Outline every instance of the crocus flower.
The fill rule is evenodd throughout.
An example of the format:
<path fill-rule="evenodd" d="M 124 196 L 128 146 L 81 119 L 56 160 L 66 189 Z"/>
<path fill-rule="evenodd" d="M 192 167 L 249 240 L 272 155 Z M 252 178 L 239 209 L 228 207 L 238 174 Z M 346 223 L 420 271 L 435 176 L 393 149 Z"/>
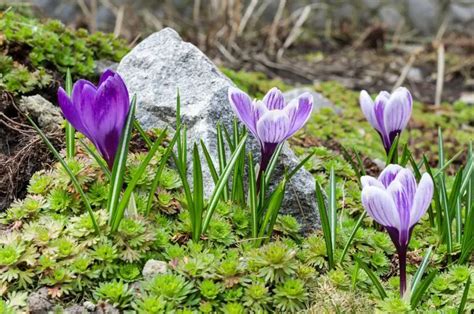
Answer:
<path fill-rule="evenodd" d="M 244 92 L 236 88 L 231 87 L 228 91 L 229 100 L 235 112 L 239 118 L 248 128 L 260 142 L 261 148 L 260 174 L 265 171 L 272 156 L 277 146 L 293 135 L 297 131 L 304 126 L 310 116 L 313 106 L 313 98 L 311 94 L 306 92 L 302 94 L 297 98 L 286 104 L 282 92 L 277 88 L 273 88 L 264 96 L 263 100 L 253 100 Z"/>
<path fill-rule="evenodd" d="M 379 93 L 374 102 L 368 93 L 364 89 L 360 94 L 360 105 L 363 112 L 368 121 L 378 132 L 382 140 L 386 153 L 388 154 L 395 138 L 398 135 L 404 130 L 410 118 L 412 110 L 412 97 L 407 88 L 399 87 L 391 94 L 385 91 Z"/>
<path fill-rule="evenodd" d="M 363 187 L 362 194 L 362 204 L 369 215 L 386 229 L 390 236 L 396 248 L 399 257 L 400 275 L 400 292 L 402 296 L 405 291 L 406 287 L 406 257 L 407 249 L 413 228 L 426 211 L 431 202 L 433 194 L 433 182 L 430 176 L 426 172 L 422 177 L 418 185 L 411 170 L 397 165 L 391 164 L 386 167 L 377 179 L 370 176 L 365 176 L 361 177 L 361 182 Z"/>
<path fill-rule="evenodd" d="M 128 90 L 123 80 L 118 74 L 111 70 L 106 70 L 101 76 L 97 87 L 87 80 L 80 79 L 74 84 L 71 97 L 68 96 L 64 89 L 60 87 L 58 91 L 58 101 L 61 109 L 65 117 L 74 128 L 83 134 L 92 141 L 111 169 L 113 165 L 123 127 L 130 107 Z"/>

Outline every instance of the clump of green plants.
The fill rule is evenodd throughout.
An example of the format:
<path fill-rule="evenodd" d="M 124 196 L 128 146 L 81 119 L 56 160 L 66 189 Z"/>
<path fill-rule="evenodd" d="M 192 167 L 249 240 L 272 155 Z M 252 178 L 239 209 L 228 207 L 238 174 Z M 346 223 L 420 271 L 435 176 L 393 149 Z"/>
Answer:
<path fill-rule="evenodd" d="M 68 68 L 73 75 L 91 78 L 95 77 L 94 71 L 95 61 L 103 59 L 118 62 L 128 51 L 126 43 L 110 34 L 99 33 L 89 34 L 85 29 L 72 30 L 56 20 L 49 20 L 43 23 L 30 16 L 24 15 L 13 9 L 8 9 L 0 14 L 0 49 L 6 53 L 0 54 L 0 87 L 14 94 L 25 94 L 37 89 L 44 89 L 50 85 L 55 71 L 64 74 Z"/>

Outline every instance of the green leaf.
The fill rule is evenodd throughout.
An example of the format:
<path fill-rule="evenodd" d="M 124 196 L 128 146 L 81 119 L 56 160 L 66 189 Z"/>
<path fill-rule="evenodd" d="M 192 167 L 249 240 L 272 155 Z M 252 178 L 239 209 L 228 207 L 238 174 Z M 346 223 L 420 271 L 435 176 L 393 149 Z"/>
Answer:
<path fill-rule="evenodd" d="M 471 281 L 471 277 L 469 276 L 467 279 L 465 286 L 460 304 L 458 310 L 458 314 L 460 314 L 464 313 L 464 311 L 467 301 L 469 293 Z"/>
<path fill-rule="evenodd" d="M 257 246 L 259 246 L 264 238 L 268 242 L 271 237 L 273 230 L 273 226 L 275 222 L 284 197 L 286 185 L 286 179 L 283 179 L 278 185 L 273 192 L 270 197 L 265 215 L 262 223 L 260 226 L 258 235 Z"/>
<path fill-rule="evenodd" d="M 215 187 L 207 208 L 203 225 L 202 232 L 206 231 L 212 217 L 214 211 L 219 201 L 220 195 L 225 186 L 234 166 L 238 159 L 242 150 L 243 150 L 248 134 L 246 134 L 240 141 L 234 152 L 231 156 L 230 160 L 227 164 L 224 170 L 221 174 L 217 183 Z"/>
<path fill-rule="evenodd" d="M 145 142 L 148 148 L 151 148 L 153 144 L 150 138 L 142 127 L 138 120 L 135 119 L 133 123 L 134 127 L 139 133 L 142 138 Z"/>
<path fill-rule="evenodd" d="M 397 135 L 394 140 L 387 156 L 386 162 L 387 166 L 389 164 L 397 164 L 398 162 L 398 156 L 397 152 L 400 135 Z"/>
<path fill-rule="evenodd" d="M 265 185 L 266 186 L 268 186 L 272 174 L 276 166 L 278 158 L 280 154 L 283 147 L 284 143 L 280 143 L 282 144 L 279 144 L 272 156 L 267 167 L 265 177 L 264 175 L 265 181 L 264 179 Z"/>
<path fill-rule="evenodd" d="M 387 295 L 385 291 L 378 278 L 377 277 L 367 265 L 361 259 L 356 256 L 354 256 L 354 258 L 358 265 L 365 271 L 377 290 L 381 298 L 382 299 L 386 299 Z"/>
<path fill-rule="evenodd" d="M 431 245 L 427 250 L 425 254 L 421 263 L 412 279 L 411 287 L 412 295 L 420 283 L 426 269 L 430 261 L 432 251 L 433 247 Z"/>
<path fill-rule="evenodd" d="M 140 164 L 136 172 L 128 184 L 126 189 L 115 213 L 116 217 L 113 222 L 111 230 L 113 233 L 117 230 L 123 217 L 124 212 L 129 202 L 131 196 L 139 180 L 143 175 L 149 163 L 153 157 L 156 153 L 166 135 L 167 129 L 164 129 L 151 148 L 147 154 L 145 158 Z"/>
<path fill-rule="evenodd" d="M 432 271 L 434 272 L 429 273 L 426 278 L 421 281 L 419 285 L 417 285 L 416 289 L 412 290 L 412 293 L 410 299 L 410 303 L 412 308 L 414 309 L 417 307 L 423 296 L 436 276 L 436 271 Z"/>
<path fill-rule="evenodd" d="M 75 130 L 73 126 L 68 122 L 66 122 L 66 154 L 67 158 L 71 158 L 74 157 L 75 153 Z M 68 68 L 66 73 L 65 90 L 67 94 L 67 95 L 71 97 L 72 93 L 72 81 L 70 69 Z"/>
<path fill-rule="evenodd" d="M 218 180 L 218 174 L 211 156 L 207 148 L 202 140 L 200 140 L 201 147 L 208 165 L 208 167 L 210 171 L 211 176 L 213 180 L 214 184 L 216 184 Z"/>
<path fill-rule="evenodd" d="M 80 144 L 84 147 L 89 154 L 90 155 L 94 158 L 102 170 L 109 180 L 111 179 L 111 173 L 106 163 L 100 155 L 94 150 L 89 147 L 85 142 L 80 139 L 79 140 Z"/>
<path fill-rule="evenodd" d="M 333 269 L 334 267 L 333 246 L 331 242 L 332 241 L 331 234 L 331 228 L 329 220 L 328 213 L 321 186 L 316 180 L 316 195 L 317 205 L 319 212 L 323 234 L 326 245 L 326 249 L 328 257 L 328 268 Z"/>
<path fill-rule="evenodd" d="M 148 199 L 147 204 L 145 215 L 148 215 L 151 209 L 154 195 L 155 191 L 157 190 L 161 175 L 167 162 L 173 151 L 175 145 L 177 141 L 180 130 L 180 128 L 179 127 L 176 131 L 165 152 L 161 158 L 158 167 L 158 169 L 152 182 Z"/>
<path fill-rule="evenodd" d="M 258 206 L 257 195 L 256 176 L 253 161 L 253 157 L 251 152 L 249 152 L 248 156 L 249 186 L 248 190 L 249 196 L 249 210 L 250 208 L 252 218 L 251 222 L 252 230 L 251 228 L 253 238 L 257 238 L 258 234 Z"/>
<path fill-rule="evenodd" d="M 55 158 L 59 161 L 69 176 L 72 183 L 79 194 L 89 215 L 93 225 L 95 232 L 100 236 L 100 230 L 97 223 L 88 198 L 84 192 L 79 182 L 72 171 L 68 166 L 64 159 L 63 159 L 44 133 L 34 122 L 27 114 L 26 117 L 48 147 L 50 151 L 54 154 Z"/>
<path fill-rule="evenodd" d="M 117 210 L 121 193 L 127 158 L 129 145 L 132 131 L 136 105 L 136 96 L 134 95 L 132 99 L 127 119 L 124 126 L 112 169 L 112 173 L 107 208 L 109 215 L 109 225 L 113 226 L 117 217 Z"/>
<path fill-rule="evenodd" d="M 287 181 L 289 181 L 304 165 L 315 153 L 315 151 L 313 151 L 301 161 L 294 168 L 286 177 Z"/>
<path fill-rule="evenodd" d="M 332 166 L 330 171 L 329 190 L 329 209 L 329 221 L 330 225 L 331 239 L 332 251 L 335 252 L 336 234 L 337 217 L 336 194 L 336 186 L 334 169 Z"/>
<path fill-rule="evenodd" d="M 201 232 L 202 214 L 203 209 L 204 205 L 204 200 L 203 183 L 201 161 L 200 156 L 197 144 L 194 144 L 193 149 L 193 197 L 194 205 L 193 207 L 195 220 L 192 222 L 193 228 L 193 241 L 197 242 L 199 240 Z"/>
<path fill-rule="evenodd" d="M 220 174 L 222 174 L 226 165 L 226 159 L 225 148 L 224 144 L 222 128 L 220 123 L 218 123 L 217 126 L 217 149 L 219 165 L 219 170 Z M 228 201 L 229 197 L 229 193 L 228 186 L 226 183 L 223 190 L 222 197 L 224 201 Z"/>
<path fill-rule="evenodd" d="M 354 238 L 357 231 L 361 225 L 363 221 L 363 220 L 366 216 L 367 212 L 365 210 L 359 217 L 355 225 L 352 230 L 348 240 L 347 241 L 343 249 L 341 256 L 339 260 L 339 263 L 342 264 L 344 260 L 346 254 Z"/>

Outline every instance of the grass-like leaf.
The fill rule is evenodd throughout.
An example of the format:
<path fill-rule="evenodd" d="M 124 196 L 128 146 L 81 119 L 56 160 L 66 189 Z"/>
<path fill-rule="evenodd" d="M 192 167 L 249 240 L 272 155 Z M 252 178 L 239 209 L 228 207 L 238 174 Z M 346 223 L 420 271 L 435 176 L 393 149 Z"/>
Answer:
<path fill-rule="evenodd" d="M 180 131 L 179 127 L 176 131 L 174 136 L 170 142 L 165 152 L 162 156 L 159 163 L 157 172 L 156 173 L 151 185 L 150 192 L 147 203 L 145 214 L 148 215 L 151 209 L 154 195 L 155 192 L 158 187 L 159 182 L 161 177 L 161 175 L 168 161 L 168 160 L 172 153 L 177 140 Z"/>
<path fill-rule="evenodd" d="M 356 256 L 354 256 L 354 258 L 359 266 L 361 268 L 365 271 L 369 278 L 371 280 L 379 294 L 381 298 L 381 299 L 385 299 L 387 296 L 385 290 L 377 277 L 367 265 L 361 259 Z"/>
<path fill-rule="evenodd" d="M 193 202 L 194 217 L 195 219 L 192 225 L 193 227 L 193 241 L 197 242 L 200 237 L 201 231 L 202 213 L 204 205 L 204 201 L 203 182 L 201 161 L 199 152 L 197 144 L 194 144 L 193 149 Z"/>
<path fill-rule="evenodd" d="M 317 205 L 319 212 L 323 234 L 326 245 L 326 249 L 328 257 L 328 266 L 330 269 L 334 268 L 334 261 L 332 240 L 331 233 L 331 228 L 329 220 L 327 207 L 324 199 L 323 190 L 318 182 L 316 180 L 316 195 Z"/>
<path fill-rule="evenodd" d="M 38 133 L 55 157 L 61 164 L 69 176 L 72 183 L 79 194 L 89 215 L 93 225 L 95 231 L 99 236 L 100 230 L 91 207 L 90 202 L 87 196 L 83 190 L 79 182 L 72 171 L 56 149 L 44 133 L 29 116 L 26 116 L 29 121 Z"/>
<path fill-rule="evenodd" d="M 294 167 L 290 173 L 286 175 L 286 178 L 288 182 L 306 163 L 315 153 L 315 151 L 314 151 L 312 152 L 297 164 L 298 165 Z"/>
<path fill-rule="evenodd" d="M 251 212 L 251 227 L 252 237 L 255 238 L 258 236 L 258 204 L 256 180 L 256 176 L 253 161 L 253 156 L 251 152 L 249 152 L 248 157 L 249 185 L 248 190 L 249 196 L 248 200 L 250 201 L 248 205 Z"/>
<path fill-rule="evenodd" d="M 66 122 L 66 154 L 67 158 L 71 158 L 74 157 L 75 153 L 75 130 L 73 126 L 67 121 Z M 69 68 L 67 68 L 65 84 L 65 90 L 68 96 L 71 97 L 72 93 L 72 80 L 71 73 Z"/>
<path fill-rule="evenodd" d="M 122 219 L 124 212 L 127 207 L 129 203 L 130 198 L 139 180 L 143 175 L 149 163 L 157 151 L 165 137 L 166 137 L 167 129 L 164 129 L 161 133 L 147 154 L 144 160 L 140 164 L 137 170 L 127 186 L 120 202 L 116 211 L 116 217 L 112 225 L 111 231 L 115 232 L 118 228 Z"/>
<path fill-rule="evenodd" d="M 412 279 L 411 285 L 411 289 L 412 293 L 417 289 L 425 272 L 426 269 L 429 264 L 432 252 L 433 247 L 431 246 L 430 246 L 425 253 L 422 261 L 415 274 Z"/>
<path fill-rule="evenodd" d="M 259 246 L 263 241 L 268 242 L 271 237 L 273 231 L 273 227 L 284 197 L 286 185 L 286 179 L 284 178 L 278 185 L 273 192 L 270 197 L 263 221 L 260 227 L 258 235 L 257 246 Z"/>
<path fill-rule="evenodd" d="M 434 271 L 430 273 L 417 285 L 416 289 L 413 289 L 411 294 L 410 301 L 411 306 L 413 309 L 417 307 L 423 296 L 436 276 L 438 274 Z"/>
<path fill-rule="evenodd" d="M 226 158 L 225 148 L 222 127 L 220 123 L 218 123 L 217 126 L 217 149 L 219 165 L 219 173 L 222 174 L 227 163 Z M 224 187 L 222 195 L 223 200 L 226 201 L 229 199 L 229 188 L 227 184 Z"/>
<path fill-rule="evenodd" d="M 91 149 L 89 145 L 80 139 L 79 140 L 80 143 L 88 153 L 90 155 L 93 157 L 100 167 L 109 180 L 111 179 L 111 173 L 106 163 L 102 157 L 93 149 Z"/>
<path fill-rule="evenodd" d="M 272 156 L 267 167 L 266 172 L 264 177 L 265 179 L 264 181 L 266 186 L 268 186 L 272 174 L 276 166 L 277 162 L 278 159 L 284 144 L 284 143 L 280 144 L 279 144 Z"/>
<path fill-rule="evenodd" d="M 394 140 L 390 149 L 387 155 L 386 162 L 387 166 L 389 164 L 398 164 L 398 145 L 400 136 L 398 135 L 397 135 Z"/>
<path fill-rule="evenodd" d="M 139 133 L 142 138 L 145 142 L 148 148 L 151 148 L 153 144 L 150 138 L 142 127 L 138 120 L 134 119 L 133 123 L 134 127 Z"/>
<path fill-rule="evenodd" d="M 123 180 L 126 167 L 126 163 L 129 149 L 129 145 L 132 132 L 136 106 L 136 97 L 134 94 L 129 111 L 121 136 L 114 162 L 112 171 L 109 194 L 107 208 L 109 215 L 109 225 L 112 226 L 116 223 L 118 206 L 122 189 Z"/>
<path fill-rule="evenodd" d="M 471 278 L 470 275 L 467 279 L 463 293 L 463 295 L 458 309 L 457 313 L 460 314 L 464 313 L 464 311 L 467 301 L 469 293 L 471 282 Z"/>
<path fill-rule="evenodd" d="M 352 230 L 348 240 L 347 241 L 344 247 L 339 260 L 339 263 L 342 264 L 349 248 L 352 243 L 353 240 L 357 231 L 361 225 L 363 221 L 363 220 L 366 216 L 367 212 L 365 210 L 359 217 L 355 225 Z"/>
<path fill-rule="evenodd" d="M 227 183 L 229 177 L 232 172 L 234 166 L 240 156 L 240 154 L 244 147 L 248 136 L 248 134 L 243 136 L 231 157 L 224 170 L 220 175 L 219 179 L 215 187 L 212 195 L 209 201 L 209 205 L 207 207 L 202 229 L 202 232 L 205 232 L 209 224 L 212 217 L 214 211 L 219 201 L 220 196 L 224 187 Z"/>
<path fill-rule="evenodd" d="M 215 166 L 211 156 L 207 148 L 202 140 L 200 142 L 202 150 L 210 171 L 211 176 L 213 180 L 214 184 L 216 184 L 218 180 L 218 174 Z"/>

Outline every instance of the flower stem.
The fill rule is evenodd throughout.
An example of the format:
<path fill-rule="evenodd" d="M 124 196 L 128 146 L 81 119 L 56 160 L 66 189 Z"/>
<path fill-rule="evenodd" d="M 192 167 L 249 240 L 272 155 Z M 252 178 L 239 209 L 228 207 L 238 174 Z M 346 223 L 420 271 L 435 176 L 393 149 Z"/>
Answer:
<path fill-rule="evenodd" d="M 401 248 L 398 253 L 399 260 L 400 282 L 400 297 L 404 297 L 403 296 L 406 290 L 406 255 L 407 249 L 405 248 Z"/>

